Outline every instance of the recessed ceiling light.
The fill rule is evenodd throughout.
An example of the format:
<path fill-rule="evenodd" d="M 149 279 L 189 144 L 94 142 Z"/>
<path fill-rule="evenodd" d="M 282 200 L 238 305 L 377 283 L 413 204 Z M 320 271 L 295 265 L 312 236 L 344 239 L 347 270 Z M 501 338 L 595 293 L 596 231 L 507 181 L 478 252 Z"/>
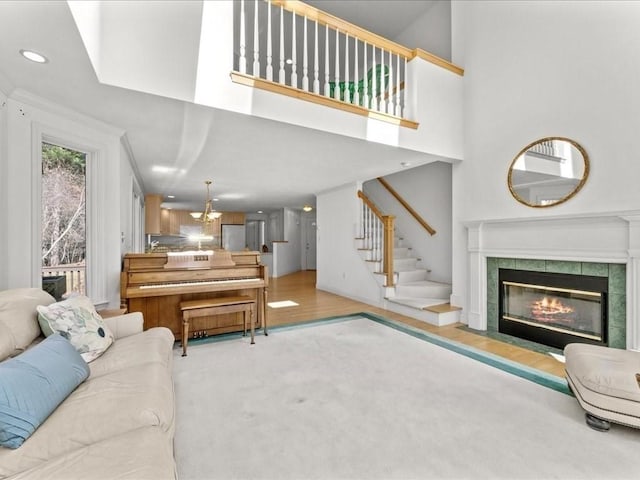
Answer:
<path fill-rule="evenodd" d="M 173 195 L 168 195 L 167 198 L 171 199 L 175 199 L 175 196 Z"/>
<path fill-rule="evenodd" d="M 289 65 L 293 64 L 293 60 L 289 58 L 287 58 L 285 63 L 288 65 Z"/>
<path fill-rule="evenodd" d="M 214 202 L 218 202 L 219 200 L 219 198 L 214 198 L 212 199 Z"/>
<path fill-rule="evenodd" d="M 34 62 L 39 63 L 47 63 L 48 59 L 43 55 L 34 51 L 30 50 L 21 49 L 20 54 L 27 59 Z"/>
<path fill-rule="evenodd" d="M 257 211 L 258 214 L 262 214 L 263 212 L 264 211 L 261 210 Z"/>

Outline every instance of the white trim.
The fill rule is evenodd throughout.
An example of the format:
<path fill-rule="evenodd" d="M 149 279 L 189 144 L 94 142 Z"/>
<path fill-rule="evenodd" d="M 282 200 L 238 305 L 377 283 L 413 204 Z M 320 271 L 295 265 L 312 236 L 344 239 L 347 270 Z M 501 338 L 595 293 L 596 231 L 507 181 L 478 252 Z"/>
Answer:
<path fill-rule="evenodd" d="M 128 162 L 130 166 L 134 176 L 134 183 L 133 187 L 136 193 L 143 195 L 146 190 L 144 183 L 136 162 L 134 154 L 126 133 L 123 133 L 120 139 L 121 144 L 126 152 L 128 157 Z"/>
<path fill-rule="evenodd" d="M 7 101 L 7 97 L 1 89 L 0 92 L 0 264 L 7 265 L 8 247 L 8 241 L 7 236 L 9 231 L 8 224 L 8 196 L 7 191 L 8 171 L 8 157 L 7 132 L 8 128 Z M 0 272 L 0 290 L 6 289 L 8 284 L 7 269 L 3 267 Z M 1 77 L 0 75 L 0 89 L 2 88 Z"/>
<path fill-rule="evenodd" d="M 42 142 L 50 143 L 86 153 L 86 263 L 85 268 L 86 294 L 98 306 L 106 306 L 109 302 L 105 275 L 100 273 L 107 271 L 107 264 L 104 225 L 100 213 L 100 207 L 104 208 L 108 205 L 105 194 L 107 187 L 100 179 L 105 177 L 108 161 L 108 150 L 107 145 L 33 121 L 32 128 L 32 213 L 32 253 L 34 260 L 32 274 L 32 285 L 41 284 L 41 239 L 42 167 Z"/>

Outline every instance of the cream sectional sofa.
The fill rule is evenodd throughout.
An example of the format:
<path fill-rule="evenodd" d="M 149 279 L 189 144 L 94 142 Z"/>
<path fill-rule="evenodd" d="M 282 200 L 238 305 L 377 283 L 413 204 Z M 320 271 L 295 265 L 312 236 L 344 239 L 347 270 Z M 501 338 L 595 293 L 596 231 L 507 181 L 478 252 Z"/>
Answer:
<path fill-rule="evenodd" d="M 153 328 L 143 332 L 143 316 L 137 312 L 125 315 L 104 319 L 116 340 L 101 356 L 89 363 L 89 375 L 17 449 L 0 447 L 0 479 L 152 479 L 176 478 L 173 444 L 175 422 L 172 365 L 174 336 L 167 328 Z M 55 300 L 44 291 L 37 289 L 15 289 L 0 292 L 0 361 L 15 358 L 43 339 L 37 317 L 36 306 L 52 304 Z"/>

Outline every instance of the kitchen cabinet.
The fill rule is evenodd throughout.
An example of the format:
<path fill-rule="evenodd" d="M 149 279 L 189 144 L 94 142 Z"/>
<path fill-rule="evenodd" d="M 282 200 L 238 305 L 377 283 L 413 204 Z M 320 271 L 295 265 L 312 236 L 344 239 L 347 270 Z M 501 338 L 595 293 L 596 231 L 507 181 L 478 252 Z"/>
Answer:
<path fill-rule="evenodd" d="M 152 235 L 157 235 L 161 234 L 161 205 L 163 198 L 161 194 L 147 194 L 145 197 L 145 234 Z"/>

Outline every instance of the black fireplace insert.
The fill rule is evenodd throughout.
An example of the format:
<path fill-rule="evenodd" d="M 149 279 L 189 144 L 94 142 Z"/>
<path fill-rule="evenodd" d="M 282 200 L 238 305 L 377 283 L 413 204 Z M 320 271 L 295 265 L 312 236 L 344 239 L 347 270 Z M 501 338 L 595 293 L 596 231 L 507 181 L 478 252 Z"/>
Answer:
<path fill-rule="evenodd" d="M 607 277 L 601 277 L 505 269 L 499 269 L 499 311 L 498 328 L 499 332 L 561 349 L 569 343 L 579 342 L 600 345 L 607 345 L 607 304 L 608 282 Z"/>

